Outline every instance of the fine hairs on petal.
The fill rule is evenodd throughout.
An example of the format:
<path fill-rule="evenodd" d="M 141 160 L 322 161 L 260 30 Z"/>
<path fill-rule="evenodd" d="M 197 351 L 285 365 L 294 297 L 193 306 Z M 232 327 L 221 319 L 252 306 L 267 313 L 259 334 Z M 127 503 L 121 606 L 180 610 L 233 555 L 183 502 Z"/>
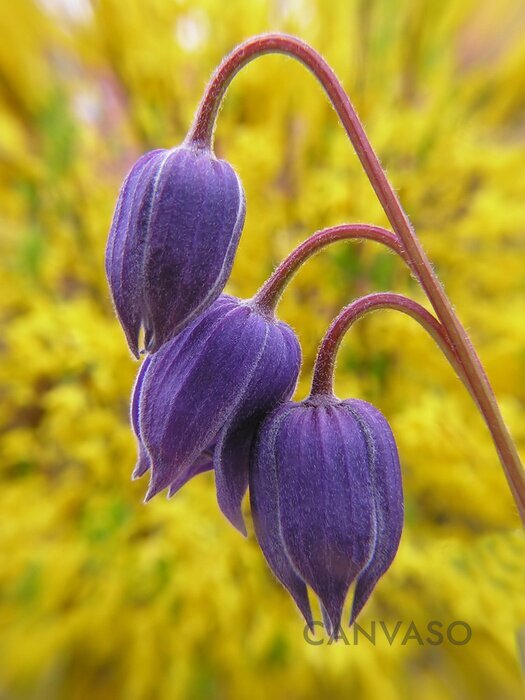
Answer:
<path fill-rule="evenodd" d="M 133 388 L 130 409 L 130 420 L 138 445 L 138 457 L 136 465 L 132 473 L 132 479 L 135 480 L 143 476 L 151 468 L 151 459 L 143 442 L 140 429 L 140 400 L 144 379 L 151 363 L 151 357 L 146 357 L 140 368 Z"/>
<path fill-rule="evenodd" d="M 374 496 L 376 525 L 374 546 L 370 560 L 358 576 L 349 625 L 353 623 L 367 601 L 377 582 L 390 566 L 398 549 L 403 527 L 404 509 L 400 464 L 396 444 L 391 430 L 384 416 L 373 406 L 366 402 L 354 399 L 344 402 L 345 407 L 349 410 L 361 426 L 368 445 Z"/>
<path fill-rule="evenodd" d="M 300 348 L 295 334 L 289 326 L 264 319 L 268 332 L 265 344 L 258 359 L 253 373 L 239 402 L 239 409 L 224 430 L 218 442 L 215 454 L 215 469 L 218 503 L 223 513 L 242 534 L 246 533 L 241 507 L 242 500 L 248 486 L 249 458 L 254 436 L 264 415 L 276 405 L 290 398 L 298 379 L 300 367 Z"/>
<path fill-rule="evenodd" d="M 264 422 L 259 430 L 250 465 L 250 500 L 255 533 L 260 546 L 270 568 L 276 577 L 292 596 L 309 627 L 313 630 L 313 620 L 306 585 L 292 564 L 283 543 L 280 531 L 278 480 L 275 457 L 275 442 L 283 421 L 297 408 L 294 404 L 286 403 L 271 414 Z"/>

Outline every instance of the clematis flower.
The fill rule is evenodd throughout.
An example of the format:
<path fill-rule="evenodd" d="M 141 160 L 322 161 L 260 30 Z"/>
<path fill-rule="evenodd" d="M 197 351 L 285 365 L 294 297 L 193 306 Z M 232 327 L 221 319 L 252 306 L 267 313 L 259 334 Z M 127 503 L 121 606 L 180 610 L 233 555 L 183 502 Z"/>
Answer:
<path fill-rule="evenodd" d="M 191 324 L 145 361 L 137 378 L 131 407 L 132 421 L 139 443 L 139 459 L 134 475 L 139 476 L 151 469 L 151 480 L 146 501 L 169 485 L 171 495 L 194 475 L 214 465 L 219 504 L 225 514 L 238 529 L 245 532 L 240 504 L 248 484 L 248 467 L 250 450 L 255 431 L 263 415 L 291 396 L 296 384 L 300 366 L 300 348 L 293 330 L 286 324 L 263 315 L 249 302 L 223 294 Z"/>
<path fill-rule="evenodd" d="M 340 400 L 329 394 L 317 394 L 300 403 L 288 402 L 275 409 L 262 424 L 256 441 L 250 466 L 250 500 L 256 536 L 269 565 L 276 577 L 292 595 L 307 622 L 311 625 L 311 613 L 306 589 L 309 585 L 319 598 L 328 631 L 336 637 L 339 629 L 343 606 L 350 586 L 356 581 L 350 624 L 354 621 L 379 579 L 389 567 L 397 550 L 403 525 L 403 500 L 399 461 L 394 438 L 386 420 L 376 408 L 361 400 Z"/>
<path fill-rule="evenodd" d="M 138 358 L 140 329 L 144 329 L 144 341 L 147 351 L 154 352 L 209 306 L 221 293 L 230 273 L 245 217 L 245 198 L 239 178 L 227 162 L 215 158 L 211 150 L 194 147 L 190 144 L 169 150 L 156 150 L 145 154 L 134 165 L 123 183 L 114 214 L 106 250 L 106 272 L 115 308 L 133 354 Z"/>

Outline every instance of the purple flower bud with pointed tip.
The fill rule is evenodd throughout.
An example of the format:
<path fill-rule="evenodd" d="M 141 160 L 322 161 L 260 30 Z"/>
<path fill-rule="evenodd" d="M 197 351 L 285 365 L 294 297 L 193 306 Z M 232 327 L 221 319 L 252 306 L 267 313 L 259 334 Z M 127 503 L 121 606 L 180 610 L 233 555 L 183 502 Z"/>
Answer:
<path fill-rule="evenodd" d="M 291 594 L 310 625 L 311 615 L 307 594 L 307 585 L 319 596 L 329 633 L 337 637 L 344 603 L 350 585 L 357 580 L 350 623 L 354 621 L 379 579 L 389 567 L 397 550 L 403 525 L 403 500 L 399 460 L 393 435 L 383 415 L 368 403 L 358 400 L 341 400 L 329 395 L 315 395 L 300 403 L 288 402 L 274 410 L 262 424 L 256 440 L 250 465 L 250 498 L 256 536 L 273 573 Z"/>
<path fill-rule="evenodd" d="M 225 161 L 216 159 L 210 149 L 197 148 L 190 144 L 169 150 L 156 150 L 145 154 L 134 165 L 123 183 L 113 218 L 106 250 L 106 272 L 115 308 L 133 354 L 138 358 L 140 329 L 144 328 L 146 349 L 153 353 L 208 307 L 221 293 L 230 273 L 245 217 L 245 200 L 241 182 L 232 167 Z"/>
<path fill-rule="evenodd" d="M 139 477 L 151 468 L 151 480 L 146 500 L 169 486 L 171 495 L 190 478 L 214 465 L 215 469 L 219 504 L 226 516 L 244 533 L 245 528 L 241 512 L 241 502 L 248 485 L 248 469 L 250 448 L 257 428 L 263 416 L 280 402 L 287 400 L 295 388 L 300 366 L 300 348 L 293 330 L 286 324 L 261 314 L 252 304 L 223 294 L 191 324 L 142 364 L 135 386 L 131 410 L 133 427 L 139 442 L 139 460 L 133 476 Z"/>

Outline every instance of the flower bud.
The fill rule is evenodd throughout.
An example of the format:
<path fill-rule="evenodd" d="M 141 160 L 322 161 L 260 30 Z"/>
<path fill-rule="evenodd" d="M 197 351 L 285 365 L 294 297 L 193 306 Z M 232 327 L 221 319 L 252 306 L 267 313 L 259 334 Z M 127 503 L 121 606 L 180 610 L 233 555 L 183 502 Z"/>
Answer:
<path fill-rule="evenodd" d="M 267 318 L 247 302 L 222 294 L 205 312 L 152 356 L 144 374 L 139 373 L 132 403 L 132 417 L 136 416 L 134 429 L 139 441 L 139 465 L 136 477 L 151 468 L 151 479 L 147 500 L 169 485 L 171 494 L 195 474 L 214 466 L 219 504 L 225 514 L 238 529 L 245 532 L 240 505 L 248 484 L 248 469 L 251 444 L 262 417 L 280 402 L 289 399 L 295 387 L 300 367 L 300 348 L 293 330 L 283 322 Z"/>
<path fill-rule="evenodd" d="M 337 637 L 344 602 L 350 586 L 356 579 L 351 624 L 363 607 L 379 579 L 389 567 L 397 550 L 403 525 L 403 500 L 399 460 L 394 439 L 387 422 L 379 411 L 365 401 L 353 400 L 341 401 L 332 396 L 316 395 L 300 403 L 288 402 L 275 409 L 261 425 L 250 462 L 250 499 L 256 536 L 271 569 L 293 597 L 310 625 L 311 615 L 306 586 L 310 586 L 320 599 L 329 633 Z"/>
<path fill-rule="evenodd" d="M 145 154 L 134 165 L 123 183 L 113 218 L 106 250 L 106 272 L 115 308 L 133 354 L 138 358 L 140 329 L 144 329 L 144 343 L 148 351 L 155 352 L 209 306 L 219 296 L 229 276 L 245 217 L 245 198 L 240 180 L 229 164 L 216 158 L 210 150 L 195 148 L 191 144 L 168 150 L 156 150 Z"/>

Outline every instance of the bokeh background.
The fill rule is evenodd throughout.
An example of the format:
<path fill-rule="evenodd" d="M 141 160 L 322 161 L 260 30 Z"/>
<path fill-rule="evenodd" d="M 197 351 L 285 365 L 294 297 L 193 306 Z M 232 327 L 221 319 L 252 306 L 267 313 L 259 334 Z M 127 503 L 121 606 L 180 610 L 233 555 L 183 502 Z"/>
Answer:
<path fill-rule="evenodd" d="M 249 0 L 19 0 L 0 3 L 0 470 L 0 697 L 8 699 L 115 699 L 359 698 L 514 699 L 523 691 L 518 640 L 525 621 L 525 540 L 488 432 L 459 381 L 422 330 L 409 319 L 387 311 L 363 320 L 351 331 L 341 351 L 337 377 L 338 394 L 374 401 L 391 421 L 402 458 L 406 505 L 406 526 L 398 556 L 362 614 L 361 625 L 402 623 L 401 634 L 413 620 L 425 638 L 428 621 L 467 621 L 473 636 L 467 645 L 389 642 L 378 632 L 376 643 L 307 645 L 298 611 L 268 570 L 252 534 L 246 542 L 218 513 L 212 474 L 198 477 L 169 502 L 160 496 L 144 507 L 145 482 L 130 482 L 136 449 L 128 424 L 129 395 L 136 369 L 111 308 L 103 268 L 105 240 L 120 182 L 135 159 L 148 148 L 173 146 L 182 140 L 208 76 L 224 54 L 249 34 L 280 29 L 307 39 L 328 58 L 349 91 L 400 197 L 481 355 L 519 448 L 525 454 L 525 7 L 522 0 Z M 344 221 L 387 223 L 333 112 L 312 76 L 284 57 L 266 57 L 247 67 L 234 81 L 219 120 L 216 150 L 238 169 L 248 196 L 247 222 L 228 292 L 251 296 L 281 258 L 313 230 Z M 399 261 L 373 244 L 340 243 L 308 263 L 289 288 L 280 307 L 281 316 L 296 328 L 304 349 L 304 366 L 297 397 L 306 396 L 317 343 L 338 309 L 359 293 L 389 289 L 422 296 Z"/>

